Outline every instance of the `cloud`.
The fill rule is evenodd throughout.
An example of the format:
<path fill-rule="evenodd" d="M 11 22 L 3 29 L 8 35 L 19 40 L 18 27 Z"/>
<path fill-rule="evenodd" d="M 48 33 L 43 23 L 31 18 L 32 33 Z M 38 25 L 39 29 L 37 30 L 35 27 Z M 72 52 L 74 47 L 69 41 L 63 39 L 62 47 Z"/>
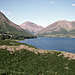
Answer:
<path fill-rule="evenodd" d="M 51 1 L 48 3 L 52 4 L 55 4 L 55 1 Z"/>
<path fill-rule="evenodd" d="M 1 9 L 0 11 L 3 12 Z"/>
<path fill-rule="evenodd" d="M 6 12 L 7 11 L 0 10 L 4 15 Z"/>
<path fill-rule="evenodd" d="M 12 13 L 8 12 L 7 15 L 10 15 Z"/>
<path fill-rule="evenodd" d="M 10 14 L 12 13 L 8 12 L 5 12 L 7 11 L 0 10 L 3 14 L 11 15 Z"/>
<path fill-rule="evenodd" d="M 72 4 L 72 6 L 75 6 L 75 4 Z"/>

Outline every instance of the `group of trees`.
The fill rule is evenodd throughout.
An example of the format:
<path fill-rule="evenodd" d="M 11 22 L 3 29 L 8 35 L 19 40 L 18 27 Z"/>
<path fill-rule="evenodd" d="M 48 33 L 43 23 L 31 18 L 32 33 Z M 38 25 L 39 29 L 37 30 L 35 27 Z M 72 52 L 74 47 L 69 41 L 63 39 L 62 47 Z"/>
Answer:
<path fill-rule="evenodd" d="M 0 34 L 0 40 L 11 39 L 21 40 L 33 38 L 36 38 L 36 36 L 20 36 L 13 34 L 15 35 L 9 34 Z"/>

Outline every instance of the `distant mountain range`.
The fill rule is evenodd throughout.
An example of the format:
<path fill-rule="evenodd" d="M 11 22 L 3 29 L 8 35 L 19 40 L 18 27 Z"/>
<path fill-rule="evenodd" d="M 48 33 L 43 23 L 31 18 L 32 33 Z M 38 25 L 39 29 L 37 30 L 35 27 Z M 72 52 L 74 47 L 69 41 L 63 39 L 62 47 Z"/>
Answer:
<path fill-rule="evenodd" d="M 0 14 L 0 35 L 3 34 L 1 35 L 6 34 L 10 35 L 15 36 L 15 39 L 17 36 L 26 37 L 32 37 L 34 36 L 30 33 L 21 28 L 19 25 L 17 25 L 9 20 L 1 11 Z"/>
<path fill-rule="evenodd" d="M 20 25 L 20 27 L 29 32 L 34 34 L 42 30 L 43 28 L 43 27 L 36 24 L 29 21 L 25 22 Z"/>
<path fill-rule="evenodd" d="M 61 35 L 65 35 L 69 36 L 70 35 L 74 35 L 75 37 L 75 21 L 71 21 L 61 20 L 59 21 L 58 21 L 48 26 L 39 32 L 38 31 L 37 35 L 44 36 L 56 35 L 61 36 Z"/>
<path fill-rule="evenodd" d="M 32 35 L 32 33 L 39 36 L 46 36 L 57 37 L 61 37 L 59 36 L 64 37 L 70 37 L 74 36 L 75 38 L 75 21 L 71 21 L 61 20 L 54 23 L 50 25 L 45 28 L 43 28 L 43 27 L 36 24 L 28 21 L 23 23 L 24 24 L 18 25 L 17 25 L 9 20 L 4 14 L 0 12 L 0 36 L 2 34 L 6 34 L 10 35 L 15 36 L 16 39 L 16 36 L 20 36 L 24 38 L 25 37 L 34 37 L 36 36 Z"/>

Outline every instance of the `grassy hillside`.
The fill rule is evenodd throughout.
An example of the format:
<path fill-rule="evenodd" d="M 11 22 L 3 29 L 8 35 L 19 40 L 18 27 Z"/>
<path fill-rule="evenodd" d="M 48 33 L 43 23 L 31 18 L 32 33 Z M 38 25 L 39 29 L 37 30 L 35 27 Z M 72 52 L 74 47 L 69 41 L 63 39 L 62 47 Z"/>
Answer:
<path fill-rule="evenodd" d="M 17 51 L 11 52 L 6 50 L 0 49 L 0 75 L 75 75 L 75 60 L 73 59 L 69 59 L 69 57 L 64 57 L 64 55 L 61 55 L 61 52 L 52 51 L 48 51 L 48 53 L 41 53 L 43 54 L 39 53 L 37 54 L 34 52 L 32 52 L 28 50 L 24 49 Z M 5 43 L 5 41 L 3 41 L 6 45 L 9 45 L 15 47 L 13 46 L 17 46 L 23 43 L 19 43 L 14 41 L 8 40 L 10 41 L 6 40 L 8 43 L 8 44 Z M 15 44 L 10 44 L 13 43 Z"/>
<path fill-rule="evenodd" d="M 75 29 L 74 29 L 70 31 L 69 34 L 74 35 L 75 35 Z"/>
<path fill-rule="evenodd" d="M 36 37 L 31 34 L 23 30 L 17 29 L 16 28 L 11 26 L 12 25 L 9 25 L 5 22 L 1 22 L 0 20 L 0 34 L 4 34 L 9 36 L 10 37 L 14 39 L 22 39 L 30 37 L 28 38 L 32 37 Z M 6 36 L 5 35 L 5 37 L 6 37 Z"/>
<path fill-rule="evenodd" d="M 57 56 L 61 53 L 60 52 L 56 52 L 53 54 L 49 53 L 45 54 L 37 54 L 37 55 L 34 53 L 27 50 L 25 50 L 17 51 L 11 54 L 9 51 L 4 50 L 0 50 L 0 74 L 3 75 L 1 74 L 6 74 L 11 75 L 9 74 L 13 75 L 11 74 L 18 75 L 75 75 L 75 60 L 70 60 L 67 58 L 63 58 L 63 55 L 59 57 Z"/>
<path fill-rule="evenodd" d="M 68 31 L 62 28 L 58 31 L 54 31 L 50 33 L 48 33 L 36 34 L 39 36 L 50 36 L 61 37 L 61 36 L 64 37 L 73 37 L 71 36 L 75 37 L 75 30 L 72 30 L 68 32 Z"/>

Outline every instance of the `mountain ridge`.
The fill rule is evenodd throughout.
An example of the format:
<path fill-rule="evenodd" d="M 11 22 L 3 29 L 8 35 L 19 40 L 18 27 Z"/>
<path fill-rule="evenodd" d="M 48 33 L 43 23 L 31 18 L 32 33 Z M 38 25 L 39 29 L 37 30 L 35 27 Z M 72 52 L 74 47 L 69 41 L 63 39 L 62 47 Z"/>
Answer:
<path fill-rule="evenodd" d="M 70 21 L 64 20 L 61 20 L 57 21 L 51 24 L 45 28 L 41 31 L 36 34 L 39 35 L 43 35 L 41 34 L 45 35 L 49 34 L 47 35 L 51 34 L 50 35 L 58 34 L 61 33 L 59 34 L 64 34 L 66 31 L 66 34 L 72 34 L 71 31 L 74 30 L 75 30 L 75 21 Z M 73 33 L 75 33 L 74 31 Z M 61 32 L 60 33 L 60 31 L 61 31 Z M 62 32 L 63 30 L 63 33 Z M 54 34 L 52 34 L 52 33 L 53 33 Z"/>
<path fill-rule="evenodd" d="M 18 38 L 23 38 L 23 39 L 27 37 L 36 37 L 30 33 L 26 31 L 23 29 L 22 28 L 8 19 L 2 12 L 0 12 L 0 36 L 4 37 L 5 36 L 5 39 L 8 34 L 8 37 L 11 37 L 12 38 L 11 36 L 13 36 L 13 38 L 17 38 L 18 39 Z M 5 35 L 6 35 L 6 36 Z"/>
<path fill-rule="evenodd" d="M 1 12 L 0 13 L 0 21 L 5 22 L 12 26 L 20 29 L 23 30 L 22 28 L 21 28 L 16 24 L 11 21 Z"/>

